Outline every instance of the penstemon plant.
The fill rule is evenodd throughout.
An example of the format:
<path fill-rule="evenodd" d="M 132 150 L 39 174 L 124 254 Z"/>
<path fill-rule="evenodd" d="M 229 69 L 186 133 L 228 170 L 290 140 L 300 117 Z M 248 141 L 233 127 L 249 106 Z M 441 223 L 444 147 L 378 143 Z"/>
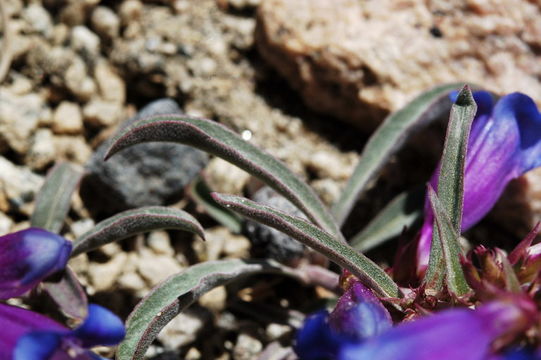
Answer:
<path fill-rule="evenodd" d="M 112 345 L 120 342 L 116 356 L 118 360 L 141 359 L 162 328 L 203 294 L 215 287 L 253 274 L 266 273 L 292 277 L 305 284 L 320 284 L 341 294 L 333 312 L 323 310 L 307 318 L 297 334 L 293 352 L 281 358 L 358 360 L 365 359 L 540 359 L 538 292 L 541 286 L 541 247 L 532 244 L 540 228 L 536 226 L 511 252 L 479 246 L 466 254 L 461 244 L 461 233 L 475 224 L 491 209 L 509 181 L 525 172 L 541 165 L 541 116 L 532 100 L 519 93 L 504 96 L 494 107 L 492 94 L 478 91 L 472 94 L 467 86 L 452 94 L 453 102 L 442 158 L 426 189 L 416 189 L 399 195 L 359 233 L 347 241 L 340 229 L 356 201 L 390 158 L 412 133 L 428 122 L 459 84 L 447 84 L 425 92 L 401 110 L 389 116 L 370 139 L 350 180 L 332 209 L 326 208 L 311 189 L 282 163 L 221 125 L 209 120 L 183 115 L 157 115 L 141 120 L 117 134 L 105 159 L 126 148 L 143 142 L 164 141 L 187 144 L 229 161 L 258 178 L 289 200 L 306 215 L 306 220 L 238 196 L 212 193 L 212 199 L 199 199 L 223 206 L 227 211 L 213 210 L 233 227 L 238 228 L 230 211 L 279 230 L 317 251 L 342 268 L 341 276 L 316 265 L 304 265 L 294 268 L 269 260 L 219 260 L 197 264 L 167 279 L 150 291 L 133 310 L 123 327 L 120 320 L 103 308 L 88 303 L 82 287 L 69 267 L 68 258 L 136 234 L 156 229 L 181 229 L 204 237 L 204 230 L 194 217 L 181 210 L 163 207 L 148 207 L 123 212 L 101 222 L 71 244 L 58 235 L 69 207 L 69 199 L 81 175 L 66 163 L 53 168 L 40 193 L 31 222 L 34 228 L 0 238 L 0 298 L 5 299 L 22 294 L 40 283 L 55 301 L 63 314 L 81 324 L 72 330 L 40 315 L 17 307 L 0 304 L 0 323 L 19 329 L 0 343 L 0 359 L 67 359 L 75 353 L 78 359 L 91 359 L 96 357 L 86 349 L 97 344 Z M 391 268 L 384 269 L 362 253 L 400 234 L 405 226 L 411 226 L 421 218 L 424 193 L 425 203 L 423 226 L 411 243 L 398 249 L 397 259 Z M 34 254 L 38 249 L 47 256 L 39 257 Z"/>

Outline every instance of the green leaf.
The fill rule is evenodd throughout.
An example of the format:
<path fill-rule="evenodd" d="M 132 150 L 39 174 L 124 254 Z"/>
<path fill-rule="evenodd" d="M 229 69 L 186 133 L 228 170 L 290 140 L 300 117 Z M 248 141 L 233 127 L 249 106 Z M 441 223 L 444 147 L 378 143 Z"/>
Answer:
<path fill-rule="evenodd" d="M 435 117 L 445 103 L 448 102 L 447 97 L 451 91 L 461 87 L 462 83 L 454 83 L 436 87 L 420 95 L 402 109 L 388 116 L 370 138 L 364 148 L 359 161 L 351 177 L 345 187 L 340 197 L 333 206 L 333 213 L 339 224 L 343 224 L 357 199 L 366 188 L 378 175 L 383 166 L 388 162 L 392 155 L 399 149 L 410 135 Z"/>
<path fill-rule="evenodd" d="M 432 187 L 428 184 L 428 191 L 430 203 L 435 216 L 434 227 L 434 232 L 432 243 L 438 242 L 440 245 L 444 269 L 440 269 L 440 273 L 445 279 L 449 291 L 459 296 L 463 295 L 471 290 L 468 285 L 460 262 L 461 250 L 459 242 L 459 235 L 454 228 L 441 201 L 439 199 Z M 435 289 L 433 285 L 438 283 L 428 282 L 428 289 Z"/>
<path fill-rule="evenodd" d="M 250 200 L 237 196 L 213 193 L 214 199 L 219 203 L 247 217 L 278 230 L 301 242 L 324 255 L 342 267 L 348 270 L 376 292 L 382 297 L 397 298 L 401 297 L 401 293 L 398 287 L 388 275 L 377 265 L 368 258 L 346 244 L 339 242 L 331 235 L 325 231 L 300 218 L 292 216 L 273 208 L 259 204 Z"/>
<path fill-rule="evenodd" d="M 189 193 L 190 195 L 195 202 L 205 210 L 208 215 L 215 219 L 215 220 L 229 229 L 234 233 L 240 233 L 242 228 L 242 220 L 238 215 L 228 210 L 214 201 L 214 200 L 211 196 L 211 191 L 208 185 L 202 177 L 200 177 L 190 184 Z"/>
<path fill-rule="evenodd" d="M 52 232 L 59 233 L 69 210 L 71 198 L 79 182 L 82 175 L 81 171 L 77 170 L 69 163 L 64 162 L 56 165 L 50 170 L 46 179 L 37 197 L 35 207 L 31 217 L 31 226 L 43 228 Z"/>
<path fill-rule="evenodd" d="M 122 149 L 139 143 L 156 141 L 175 142 L 181 143 L 195 147 L 228 161 L 260 179 L 268 185 L 287 198 L 308 216 L 313 221 L 332 234 L 338 239 L 345 242 L 338 226 L 330 213 L 310 187 L 302 181 L 280 161 L 246 141 L 230 130 L 214 121 L 182 115 L 157 115 L 144 119 L 123 130 L 116 136 L 104 159 L 107 159 Z"/>
<path fill-rule="evenodd" d="M 56 281 L 48 280 L 43 283 L 45 290 L 57 305 L 64 315 L 71 318 L 81 320 L 85 319 L 87 315 L 88 301 L 85 292 L 72 269 L 68 266 L 65 270 L 60 279 Z"/>
<path fill-rule="evenodd" d="M 160 229 L 175 229 L 182 230 L 194 233 L 204 239 L 204 230 L 197 220 L 193 216 L 182 210 L 168 207 L 152 206 L 148 206 L 122 212 L 99 223 L 92 229 L 74 241 L 73 246 L 72 256 L 93 250 L 108 243 L 121 240 L 137 234 Z"/>
<path fill-rule="evenodd" d="M 419 187 L 399 194 L 360 232 L 350 240 L 350 245 L 359 251 L 366 252 L 399 235 L 403 232 L 404 227 L 410 227 L 420 220 L 422 216 L 425 192 L 424 187 Z"/>
<path fill-rule="evenodd" d="M 271 261 L 250 261 L 234 259 L 230 260 L 213 261 L 197 264 L 178 274 L 171 276 L 152 290 L 146 297 L 142 299 L 132 312 L 126 322 L 127 333 L 125 339 L 119 346 L 117 353 L 117 360 L 136 360 L 143 359 L 146 351 L 162 328 L 177 315 L 199 298 L 203 294 L 216 287 L 245 276 L 261 273 L 289 274 L 283 272 L 283 267 Z"/>
<path fill-rule="evenodd" d="M 454 279 L 462 280 L 464 276 L 461 268 L 456 268 L 454 264 L 459 263 L 458 255 L 461 251 L 458 237 L 461 231 L 461 226 L 464 186 L 464 170 L 466 159 L 467 147 L 471 125 L 475 115 L 477 107 L 469 87 L 465 86 L 459 93 L 451 111 L 439 173 L 437 198 L 441 201 L 441 208 L 435 216 L 440 216 L 439 222 L 440 230 L 438 226 L 438 221 L 435 221 L 428 269 L 424 281 L 428 289 L 437 290 L 441 289 L 444 276 L 448 279 L 448 286 L 460 296 L 460 291 L 466 290 L 458 283 L 449 284 Z M 449 220 L 454 234 L 449 233 L 445 227 L 444 214 Z M 445 273 L 443 267 L 448 271 L 454 271 L 454 273 Z M 431 205 L 436 207 L 438 201 Z M 456 259 L 448 258 L 455 255 Z M 435 239 L 441 235 L 442 239 Z M 453 289 L 457 286 L 461 287 Z"/>

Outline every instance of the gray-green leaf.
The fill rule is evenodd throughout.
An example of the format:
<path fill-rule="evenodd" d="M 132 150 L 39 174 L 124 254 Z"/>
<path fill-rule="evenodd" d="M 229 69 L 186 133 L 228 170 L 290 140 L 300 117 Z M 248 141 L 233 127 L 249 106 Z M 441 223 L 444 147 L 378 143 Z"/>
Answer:
<path fill-rule="evenodd" d="M 370 221 L 368 225 L 350 240 L 350 245 L 360 251 L 365 252 L 401 234 L 404 228 L 412 226 L 421 219 L 423 208 L 425 191 L 423 187 L 419 187 L 412 190 L 398 194 L 375 218 Z"/>
<path fill-rule="evenodd" d="M 461 284 L 449 284 L 454 278 L 461 282 L 464 277 L 462 268 L 455 265 L 459 262 L 458 255 L 461 251 L 458 237 L 461 231 L 462 212 L 464 189 L 464 175 L 467 147 L 471 125 L 475 115 L 477 107 L 469 87 L 465 86 L 459 93 L 452 108 L 440 166 L 438 184 L 438 197 L 442 207 L 434 216 L 440 216 L 439 221 L 435 221 L 428 269 L 424 281 L 429 289 L 440 290 L 444 275 L 448 280 L 448 286 L 459 295 L 467 290 Z M 449 233 L 445 227 L 445 219 L 441 216 L 448 216 L 454 234 Z M 437 200 L 432 205 L 434 211 L 434 206 L 438 204 Z M 443 272 L 445 266 L 448 273 Z"/>
<path fill-rule="evenodd" d="M 367 185 L 376 178 L 379 172 L 410 135 L 435 117 L 444 108 L 444 104 L 448 102 L 447 97 L 450 91 L 460 88 L 463 84 L 459 83 L 454 83 L 436 87 L 420 95 L 402 109 L 388 116 L 370 138 L 363 150 L 359 162 L 340 197 L 333 206 L 333 213 L 339 224 L 343 223 L 346 219 L 354 204 Z"/>
<path fill-rule="evenodd" d="M 63 162 L 56 165 L 50 170 L 46 179 L 37 196 L 35 207 L 31 217 L 31 225 L 35 227 L 39 227 L 56 233 L 60 232 L 70 207 L 71 197 L 77 186 L 83 173 L 67 162 Z"/>
<path fill-rule="evenodd" d="M 259 261 L 250 261 L 234 259 L 201 263 L 193 266 L 181 273 L 171 276 L 151 291 L 146 297 L 142 299 L 132 312 L 126 322 L 127 333 L 125 339 L 119 346 L 117 353 L 117 360 L 138 360 L 143 358 L 147 349 L 160 331 L 165 325 L 202 295 L 213 288 L 248 275 L 263 273 L 283 273 L 281 266 L 272 262 L 263 260 Z"/>
<path fill-rule="evenodd" d="M 401 293 L 398 287 L 388 275 L 377 265 L 368 258 L 346 244 L 339 242 L 331 235 L 325 231 L 300 218 L 292 216 L 273 208 L 259 204 L 250 200 L 237 196 L 213 193 L 214 199 L 219 203 L 242 215 L 274 228 L 288 235 L 321 253 L 356 276 L 375 291 L 382 297 L 397 298 L 401 297 Z"/>
<path fill-rule="evenodd" d="M 232 131 L 217 123 L 209 120 L 182 115 L 158 115 L 138 121 L 130 127 L 121 131 L 115 138 L 112 145 L 108 151 L 105 160 L 120 150 L 139 143 L 157 141 L 177 142 L 193 146 L 230 162 L 257 177 L 287 198 L 300 209 L 313 221 L 325 229 L 338 239 L 345 242 L 337 224 L 330 213 L 310 187 L 294 174 L 280 161 L 246 141 Z"/>
<path fill-rule="evenodd" d="M 92 229 L 74 241 L 72 255 L 73 256 L 96 249 L 108 243 L 121 240 L 137 234 L 160 229 L 176 229 L 191 232 L 204 238 L 204 230 L 197 220 L 193 216 L 182 210 L 168 207 L 152 206 L 125 211 L 104 220 L 99 223 Z"/>

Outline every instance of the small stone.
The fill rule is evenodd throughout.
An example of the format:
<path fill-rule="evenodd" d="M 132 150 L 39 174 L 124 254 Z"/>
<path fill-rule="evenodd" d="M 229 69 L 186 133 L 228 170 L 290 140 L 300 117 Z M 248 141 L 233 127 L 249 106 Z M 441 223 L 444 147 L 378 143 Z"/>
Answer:
<path fill-rule="evenodd" d="M 227 228 L 221 227 L 217 227 L 209 229 L 205 229 L 205 233 L 206 241 L 198 241 L 193 243 L 194 250 L 198 257 L 199 261 L 209 261 L 218 260 L 222 253 L 224 247 L 225 241 L 231 234 Z"/>
<path fill-rule="evenodd" d="M 0 212 L 0 236 L 6 235 L 7 234 L 11 232 L 11 229 L 13 225 L 13 220 L 2 212 Z"/>
<path fill-rule="evenodd" d="M 331 179 L 328 178 L 318 179 L 309 183 L 313 187 L 317 194 L 322 200 L 326 204 L 330 206 L 337 200 L 340 195 L 342 190 L 339 184 L 335 181 Z"/>
<path fill-rule="evenodd" d="M 230 236 L 226 238 L 223 249 L 224 255 L 231 258 L 244 258 L 249 257 L 249 254 L 251 245 L 249 240 L 245 236 L 230 234 Z"/>
<path fill-rule="evenodd" d="M 99 99 L 93 99 L 88 103 L 84 106 L 83 111 L 84 121 L 89 124 L 96 127 L 106 127 L 111 126 L 115 124 L 121 119 L 123 114 L 123 110 L 122 105 L 116 102 L 112 102 Z"/>
<path fill-rule="evenodd" d="M 77 238 L 81 236 L 92 229 L 95 225 L 95 223 L 93 219 L 88 218 L 84 219 L 83 219 L 73 222 L 70 226 L 71 233 Z"/>
<path fill-rule="evenodd" d="M 139 274 L 131 272 L 126 272 L 121 275 L 117 281 L 119 287 L 126 290 L 131 291 L 138 296 L 143 296 L 147 292 L 148 288 L 145 282 Z"/>
<path fill-rule="evenodd" d="M 249 174 L 238 167 L 220 158 L 212 158 L 209 162 L 205 170 L 206 180 L 209 186 L 212 190 L 217 192 L 238 195 L 242 195 L 245 186 L 250 178 L 250 174 Z"/>
<path fill-rule="evenodd" d="M 70 39 L 72 48 L 77 51 L 83 55 L 98 56 L 100 49 L 100 41 L 99 37 L 86 27 L 81 25 L 73 27 Z"/>
<path fill-rule="evenodd" d="M 29 206 L 34 200 L 36 195 L 43 183 L 43 177 L 34 173 L 25 167 L 15 165 L 5 158 L 0 156 L 0 211 L 5 213 L 9 212 L 29 214 Z"/>
<path fill-rule="evenodd" d="M 262 342 L 255 338 L 245 333 L 241 333 L 238 337 L 233 352 L 233 356 L 235 360 L 253 360 L 257 359 L 257 355 L 262 351 L 263 347 Z"/>
<path fill-rule="evenodd" d="M 163 255 L 167 255 L 171 256 L 174 255 L 174 250 L 171 245 L 170 237 L 166 231 L 152 231 L 148 236 L 148 244 L 151 250 L 153 250 L 156 254 Z"/>
<path fill-rule="evenodd" d="M 76 96 L 82 101 L 87 101 L 96 93 L 97 87 L 93 79 L 88 76 L 86 67 L 83 61 L 78 57 L 74 57 L 72 64 L 68 68 L 65 74 L 65 79 L 64 79 L 66 87 Z"/>
<path fill-rule="evenodd" d="M 96 292 L 111 290 L 118 277 L 122 272 L 128 256 L 122 252 L 117 252 L 117 254 L 108 262 L 104 264 L 100 264 L 92 262 L 89 264 L 88 273 L 91 283 Z"/>
<path fill-rule="evenodd" d="M 219 312 L 223 310 L 226 304 L 227 294 L 226 290 L 224 286 L 219 286 L 203 294 L 199 299 L 199 304 L 215 312 Z"/>
<path fill-rule="evenodd" d="M 94 69 L 94 74 L 101 96 L 104 100 L 121 104 L 125 103 L 126 91 L 124 82 L 122 79 L 112 68 L 107 61 L 99 61 Z"/>
<path fill-rule="evenodd" d="M 39 33 L 48 39 L 52 35 L 53 29 L 53 25 L 51 17 L 47 11 L 40 4 L 32 3 L 23 9 L 23 17 L 31 27 L 33 31 Z"/>
<path fill-rule="evenodd" d="M 186 359 L 184 360 L 198 360 L 202 358 L 202 354 L 201 353 L 197 348 L 193 347 L 191 347 L 186 354 L 184 358 Z"/>
<path fill-rule="evenodd" d="M 9 87 L 9 91 L 13 94 L 18 96 L 25 95 L 31 92 L 33 85 L 32 81 L 26 77 L 21 75 L 11 75 L 13 79 L 12 83 Z"/>
<path fill-rule="evenodd" d="M 197 335 L 204 327 L 209 320 L 209 316 L 203 312 L 192 309 L 188 309 L 178 315 L 163 328 L 158 334 L 157 338 L 167 349 L 177 349 L 180 347 L 185 346 L 195 341 Z"/>
<path fill-rule="evenodd" d="M 238 10 L 242 10 L 248 8 L 254 8 L 258 6 L 260 4 L 261 0 L 227 0 L 227 4 Z"/>
<path fill-rule="evenodd" d="M 267 326 L 266 330 L 266 334 L 268 338 L 269 341 L 279 340 L 278 339 L 286 334 L 290 333 L 292 330 L 291 326 L 276 323 L 272 323 Z"/>
<path fill-rule="evenodd" d="M 0 138 L 8 144 L 11 149 L 20 154 L 24 154 L 29 150 L 31 136 L 36 129 L 46 109 L 43 99 L 37 94 L 32 93 L 24 96 L 17 96 L 6 90 L 0 89 L 1 96 L 0 97 Z"/>
<path fill-rule="evenodd" d="M 103 6 L 97 6 L 92 13 L 91 20 L 92 27 L 97 33 L 106 38 L 113 39 L 118 36 L 119 32 L 120 24 L 120 20 L 114 11 L 107 7 Z"/>
<path fill-rule="evenodd" d="M 45 129 L 38 129 L 34 134 L 32 138 L 30 148 L 25 156 L 25 161 L 28 166 L 33 169 L 40 170 L 52 163 L 56 157 L 56 151 L 51 130 L 43 128 Z"/>
<path fill-rule="evenodd" d="M 120 246 L 117 242 L 113 242 L 104 245 L 99 248 L 99 251 L 108 257 L 112 258 L 113 257 L 117 254 L 121 252 L 122 252 L 122 248 Z"/>
<path fill-rule="evenodd" d="M 83 121 L 81 111 L 78 105 L 74 103 L 66 101 L 62 101 L 59 105 L 54 112 L 53 117 L 53 121 L 52 128 L 55 133 L 60 134 L 79 134 L 83 132 Z"/>
<path fill-rule="evenodd" d="M 120 5 L 119 12 L 120 16 L 123 24 L 126 25 L 131 22 L 136 21 L 141 17 L 143 10 L 143 5 L 141 1 L 137 0 L 126 0 Z"/>
<path fill-rule="evenodd" d="M 83 164 L 89 159 L 92 154 L 92 150 L 82 136 L 56 135 L 53 139 L 56 154 L 61 158 L 73 161 L 79 164 Z"/>
<path fill-rule="evenodd" d="M 169 256 L 161 255 L 157 255 L 148 249 L 142 249 L 139 255 L 140 255 L 137 262 L 137 269 L 140 275 L 153 287 L 168 277 L 179 272 L 183 269 L 178 262 Z"/>

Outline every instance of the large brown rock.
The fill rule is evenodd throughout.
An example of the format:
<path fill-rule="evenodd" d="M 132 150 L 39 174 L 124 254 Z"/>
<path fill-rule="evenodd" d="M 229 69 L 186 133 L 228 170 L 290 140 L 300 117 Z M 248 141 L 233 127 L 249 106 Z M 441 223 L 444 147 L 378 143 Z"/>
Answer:
<path fill-rule="evenodd" d="M 404 1 L 386 0 L 370 1 L 348 0 L 263 0 L 258 10 L 256 41 L 262 56 L 300 92 L 307 105 L 320 112 L 331 114 L 365 128 L 372 128 L 383 114 L 397 109 L 420 92 L 437 84 L 454 81 L 465 81 L 478 84 L 497 93 L 506 93 L 519 90 L 539 99 L 541 92 L 541 11 L 539 2 L 522 0 L 466 0 L 432 1 L 416 0 Z"/>

